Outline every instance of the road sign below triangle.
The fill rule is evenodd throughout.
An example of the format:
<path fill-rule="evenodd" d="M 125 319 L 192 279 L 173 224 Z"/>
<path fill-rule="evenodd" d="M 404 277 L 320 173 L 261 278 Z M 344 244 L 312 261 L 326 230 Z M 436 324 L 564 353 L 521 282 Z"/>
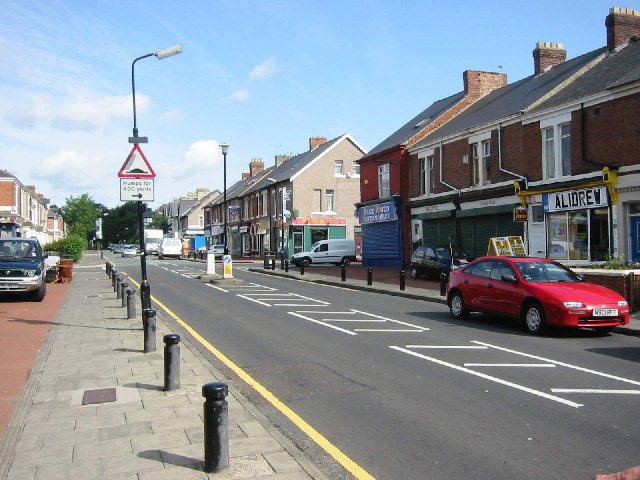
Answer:
<path fill-rule="evenodd" d="M 156 175 L 143 153 L 138 144 L 136 143 L 122 166 L 118 174 L 118 178 L 155 178 Z"/>

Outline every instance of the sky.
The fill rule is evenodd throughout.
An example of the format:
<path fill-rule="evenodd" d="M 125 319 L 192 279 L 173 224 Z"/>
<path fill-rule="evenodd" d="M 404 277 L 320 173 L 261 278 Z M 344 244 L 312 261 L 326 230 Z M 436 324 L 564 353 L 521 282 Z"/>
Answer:
<path fill-rule="evenodd" d="M 149 143 L 139 145 L 156 175 L 153 208 L 203 187 L 223 191 L 224 165 L 220 143 L 230 144 L 226 163 L 227 187 L 239 180 L 253 158 L 261 158 L 269 168 L 278 154 L 300 154 L 309 149 L 309 137 L 335 138 L 348 132 L 365 150 L 371 150 L 430 104 L 463 90 L 464 70 L 504 72 L 510 83 L 533 74 L 533 51 L 537 41 L 561 42 L 569 59 L 606 45 L 605 19 L 611 6 L 636 7 L 607 0 L 456 0 L 201 0 L 125 0 L 3 0 L 0 10 L 0 169 L 10 171 L 23 185 L 32 185 L 55 205 L 63 206 L 68 198 L 88 194 L 96 202 L 111 208 L 121 205 L 118 173 L 130 154 L 133 117 L 131 66 L 135 58 L 181 43 L 183 53 L 160 61 L 152 56 L 135 63 L 136 118 L 139 135 L 148 137 Z"/>

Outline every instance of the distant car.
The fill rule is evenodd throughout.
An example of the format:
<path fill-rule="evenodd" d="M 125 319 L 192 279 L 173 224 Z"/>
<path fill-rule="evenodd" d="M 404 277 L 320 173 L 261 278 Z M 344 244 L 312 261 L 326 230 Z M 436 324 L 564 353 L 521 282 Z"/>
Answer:
<path fill-rule="evenodd" d="M 134 245 L 127 244 L 122 247 L 121 252 L 121 256 L 124 257 L 134 257 L 137 255 L 138 251 L 138 246 Z"/>
<path fill-rule="evenodd" d="M 588 282 L 565 266 L 549 259 L 532 257 L 491 257 L 480 257 L 469 264 L 451 272 L 449 279 L 447 299 L 451 314 L 454 319 L 465 319 L 472 311 L 515 318 L 523 324 L 531 334 L 543 334 L 549 326 L 576 327 L 588 327 L 609 333 L 614 327 L 629 324 L 629 306 L 625 298 L 616 292 L 600 285 Z"/>
<path fill-rule="evenodd" d="M 427 275 L 434 278 L 438 278 L 442 272 L 449 274 L 452 268 L 454 269 L 458 268 L 462 265 L 468 263 L 466 259 L 457 256 L 451 257 L 448 247 L 428 245 L 424 245 L 416 248 L 410 260 L 410 270 L 412 278 L 417 278 L 421 275 Z"/>
<path fill-rule="evenodd" d="M 224 251 L 225 247 L 224 244 L 215 244 L 211 246 L 207 252 L 210 253 L 214 254 L 214 258 L 220 258 L 224 255 Z"/>

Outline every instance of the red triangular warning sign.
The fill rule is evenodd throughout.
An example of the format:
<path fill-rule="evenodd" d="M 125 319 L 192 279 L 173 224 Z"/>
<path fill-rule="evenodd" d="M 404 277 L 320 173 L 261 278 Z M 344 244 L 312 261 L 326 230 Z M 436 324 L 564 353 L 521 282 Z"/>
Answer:
<path fill-rule="evenodd" d="M 135 144 L 120 170 L 118 174 L 118 178 L 155 178 L 155 173 L 143 153 L 138 144 Z"/>

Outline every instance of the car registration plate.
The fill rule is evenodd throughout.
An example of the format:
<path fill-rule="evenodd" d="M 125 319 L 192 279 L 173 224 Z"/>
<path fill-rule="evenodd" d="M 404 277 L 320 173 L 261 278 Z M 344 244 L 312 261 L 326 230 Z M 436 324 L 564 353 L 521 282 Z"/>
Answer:
<path fill-rule="evenodd" d="M 592 314 L 595 317 L 609 317 L 618 316 L 618 309 L 604 308 L 594 308 Z"/>
<path fill-rule="evenodd" d="M 18 283 L 1 283 L 0 286 L 0 288 L 4 289 L 13 290 L 18 289 L 19 287 Z"/>

